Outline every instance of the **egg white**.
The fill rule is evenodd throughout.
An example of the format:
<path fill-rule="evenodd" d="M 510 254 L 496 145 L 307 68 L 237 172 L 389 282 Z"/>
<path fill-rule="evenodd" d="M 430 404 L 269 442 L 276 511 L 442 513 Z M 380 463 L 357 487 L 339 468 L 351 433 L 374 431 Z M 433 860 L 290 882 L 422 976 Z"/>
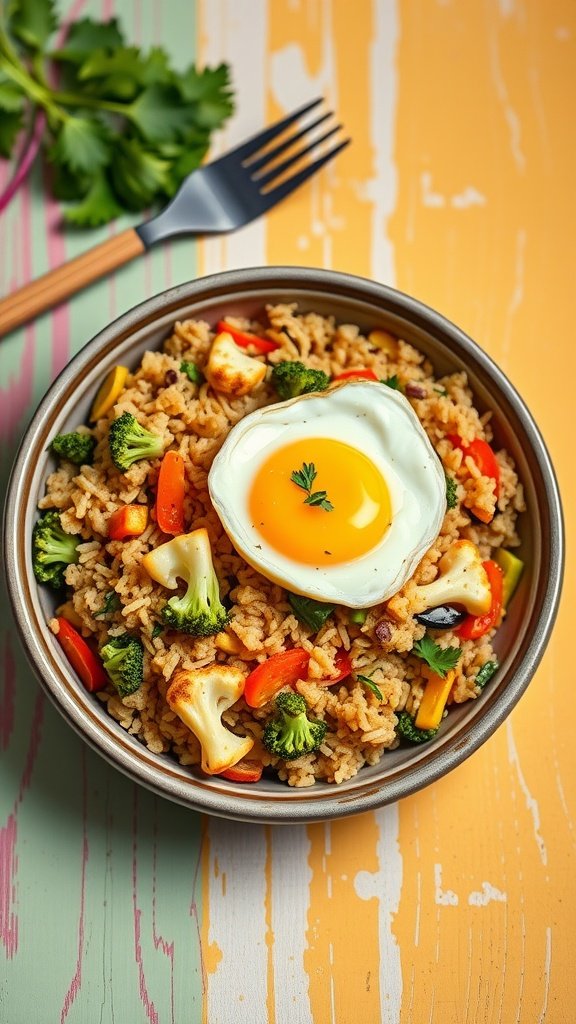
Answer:
<path fill-rule="evenodd" d="M 321 393 L 314 393 L 257 410 L 235 424 L 214 461 L 207 481 L 212 503 L 233 545 L 242 557 L 264 576 L 297 594 L 355 609 L 369 607 L 389 599 L 407 581 L 438 534 L 446 511 L 445 475 L 439 459 L 408 400 L 401 393 L 380 383 L 358 380 Z M 254 478 L 263 463 L 279 448 L 306 437 L 335 439 L 352 446 L 368 457 L 386 480 L 391 500 L 391 525 L 379 543 L 367 553 L 346 563 L 318 567 L 296 562 L 269 545 L 251 521 L 248 502 Z"/>

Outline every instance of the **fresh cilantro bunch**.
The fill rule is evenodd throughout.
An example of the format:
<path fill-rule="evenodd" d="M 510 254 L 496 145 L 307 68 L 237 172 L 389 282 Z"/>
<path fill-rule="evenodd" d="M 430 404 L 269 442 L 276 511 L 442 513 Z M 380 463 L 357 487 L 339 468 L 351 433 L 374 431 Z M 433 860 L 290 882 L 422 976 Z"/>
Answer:
<path fill-rule="evenodd" d="M 227 65 L 199 71 L 192 65 L 184 73 L 174 70 L 164 49 L 156 46 L 146 53 L 139 47 L 128 45 L 116 18 L 102 24 L 86 17 L 72 25 L 60 49 L 50 48 L 58 25 L 54 0 L 9 0 L 5 8 L 0 0 L 0 156 L 11 157 L 22 128 L 32 134 L 36 118 L 45 115 L 44 152 L 53 167 L 52 187 L 55 197 L 70 203 L 64 214 L 67 221 L 80 226 L 95 226 L 107 222 L 125 210 L 139 211 L 171 198 L 185 177 L 200 164 L 209 146 L 210 133 L 221 126 L 234 110 Z"/>

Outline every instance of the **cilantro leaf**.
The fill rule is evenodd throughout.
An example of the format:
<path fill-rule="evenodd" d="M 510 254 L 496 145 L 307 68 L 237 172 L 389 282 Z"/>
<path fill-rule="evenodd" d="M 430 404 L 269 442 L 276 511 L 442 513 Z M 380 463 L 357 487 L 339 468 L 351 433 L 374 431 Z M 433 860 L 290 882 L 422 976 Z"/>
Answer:
<path fill-rule="evenodd" d="M 7 158 L 10 157 L 16 139 L 23 125 L 23 120 L 21 112 L 12 113 L 2 112 L 0 116 L 0 155 Z"/>
<path fill-rule="evenodd" d="M 397 374 L 392 376 L 381 380 L 380 382 L 384 384 L 394 390 L 400 390 L 400 382 Z"/>
<path fill-rule="evenodd" d="M 364 675 L 358 674 L 357 679 L 377 697 L 381 701 L 383 701 L 383 696 L 381 691 L 377 685 L 372 681 L 372 679 Z"/>
<path fill-rule="evenodd" d="M 24 105 L 25 100 L 25 96 L 21 88 L 15 83 L 2 79 L 0 82 L 0 110 L 9 113 L 15 113 L 21 111 Z"/>
<path fill-rule="evenodd" d="M 105 594 L 104 603 L 98 611 L 93 614 L 95 618 L 104 616 L 112 613 L 121 607 L 121 601 L 119 595 L 114 591 L 110 591 Z"/>
<path fill-rule="evenodd" d="M 296 594 L 288 593 L 288 600 L 298 620 L 308 626 L 317 633 L 336 609 L 334 604 L 323 603 Z"/>
<path fill-rule="evenodd" d="M 313 507 L 320 507 L 326 511 L 332 511 L 334 508 L 333 504 L 327 499 L 327 491 L 318 491 L 311 494 L 304 500 L 304 504 L 307 504 Z"/>
<path fill-rule="evenodd" d="M 309 464 L 303 463 L 301 470 L 293 471 L 291 475 L 291 480 L 299 487 L 309 492 L 317 475 L 317 472 L 313 463 Z"/>
<path fill-rule="evenodd" d="M 111 154 L 109 144 L 109 136 L 106 126 L 97 118 L 85 115 L 68 117 L 57 135 L 55 143 L 50 152 L 50 157 L 54 162 L 68 166 L 74 172 L 94 173 L 109 162 Z"/>
<path fill-rule="evenodd" d="M 69 167 L 59 164 L 54 164 L 52 168 L 51 182 L 53 194 L 55 198 L 64 202 L 75 202 L 84 198 L 90 189 L 92 182 L 91 176 L 86 174 L 81 173 L 77 174 L 71 171 Z"/>
<path fill-rule="evenodd" d="M 54 0 L 13 0 L 11 7 L 11 15 L 9 25 L 11 33 L 28 49 L 32 51 L 42 51 L 57 25 Z"/>
<path fill-rule="evenodd" d="M 111 168 L 111 178 L 116 195 L 129 210 L 142 210 L 151 203 L 156 195 L 166 189 L 169 179 L 169 162 L 158 157 L 151 151 L 146 149 L 135 139 L 119 140 Z"/>
<path fill-rule="evenodd" d="M 446 493 L 447 509 L 454 509 L 458 504 L 457 487 L 456 482 L 452 477 L 445 473 L 446 485 Z"/>
<path fill-rule="evenodd" d="M 85 195 L 79 203 L 66 209 L 64 213 L 65 221 L 77 227 L 95 227 L 108 222 L 122 213 L 122 208 L 115 197 L 104 169 L 92 181 Z"/>
<path fill-rule="evenodd" d="M 158 84 L 154 84 L 145 88 L 133 102 L 126 108 L 126 114 L 148 142 L 155 143 L 170 142 L 180 137 L 187 126 L 194 122 L 194 109 L 183 104 L 180 94 L 174 86 Z"/>
<path fill-rule="evenodd" d="M 151 638 L 154 639 L 161 635 L 164 630 L 164 626 L 160 623 L 156 622 L 152 630 Z"/>
<path fill-rule="evenodd" d="M 176 83 L 185 102 L 196 104 L 196 123 L 200 126 L 210 129 L 216 128 L 233 113 L 234 105 L 230 83 L 229 70 L 227 66 L 223 64 L 213 69 L 206 68 L 199 72 L 194 66 L 189 67 L 185 73 L 179 77 Z"/>
<path fill-rule="evenodd" d="M 107 22 L 97 22 L 87 17 L 72 23 L 68 32 L 65 44 L 62 48 L 51 53 L 53 59 L 63 62 L 70 62 L 76 64 L 82 64 L 86 58 L 96 50 L 104 49 L 111 50 L 124 46 L 124 38 L 117 19 L 113 18 Z"/>
<path fill-rule="evenodd" d="M 460 657 L 461 652 L 459 648 L 452 647 L 442 648 L 437 644 L 426 634 L 423 638 L 415 643 L 413 647 L 412 652 L 426 662 L 434 673 L 444 678 L 448 672 L 455 667 Z"/>

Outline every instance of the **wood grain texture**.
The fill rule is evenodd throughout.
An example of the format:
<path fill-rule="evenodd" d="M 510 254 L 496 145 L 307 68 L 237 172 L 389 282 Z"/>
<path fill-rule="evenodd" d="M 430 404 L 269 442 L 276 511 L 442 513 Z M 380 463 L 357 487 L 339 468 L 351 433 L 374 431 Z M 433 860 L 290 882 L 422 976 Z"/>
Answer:
<path fill-rule="evenodd" d="M 536 677 L 508 721 L 481 750 L 444 780 L 391 808 L 333 824 L 270 828 L 203 819 L 137 788 L 85 748 L 38 692 L 5 614 L 0 620 L 2 786 L 0 793 L 0 1020 L 14 1024 L 148 1022 L 227 1024 L 422 1024 L 573 1024 L 576 987 L 570 956 L 575 904 L 575 748 L 565 723 L 572 692 L 570 627 L 576 587 L 571 566 L 552 642 Z M 147 44 L 162 42 L 183 65 L 196 53 L 206 63 L 232 62 L 238 112 L 214 145 L 219 152 L 310 97 L 323 93 L 353 134 L 354 145 L 290 201 L 236 234 L 202 243 L 178 242 L 149 254 L 8 338 L 0 345 L 0 466 L 4 483 L 17 440 L 47 384 L 78 348 L 110 319 L 148 295 L 203 272 L 269 262 L 332 267 L 380 279 L 429 302 L 469 332 L 498 361 L 527 400 L 552 451 L 571 529 L 575 496 L 570 419 L 574 362 L 570 302 L 576 217 L 576 154 L 571 121 L 575 80 L 576 10 L 570 0 L 480 0 L 476 4 L 443 0 L 201 0 L 195 8 L 149 0 L 75 0 L 73 15 L 121 16 L 129 36 Z M 59 234 L 57 204 L 44 200 L 38 172 L 0 220 L 0 296 L 126 228 L 129 220 L 93 233 Z"/>

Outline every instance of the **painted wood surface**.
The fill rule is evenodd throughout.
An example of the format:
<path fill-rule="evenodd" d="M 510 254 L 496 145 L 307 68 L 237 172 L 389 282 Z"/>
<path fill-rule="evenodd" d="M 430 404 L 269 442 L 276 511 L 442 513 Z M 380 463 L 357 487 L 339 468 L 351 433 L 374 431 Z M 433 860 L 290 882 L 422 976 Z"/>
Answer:
<path fill-rule="evenodd" d="M 562 607 L 550 648 L 532 684 L 506 724 L 476 754 L 442 781 L 395 806 L 339 823 L 285 828 L 247 826 L 196 816 L 133 785 L 85 747 L 39 693 L 3 606 L 1 647 L 0 930 L 0 1021 L 4 1024 L 136 1024 L 286 1024 L 486 1024 L 574 1024 L 576 991 L 572 957 L 575 892 L 576 746 L 572 740 L 574 574 L 569 568 Z M 178 60 L 231 61 L 239 110 L 213 150 L 222 150 L 308 97 L 323 93 L 353 132 L 354 145 L 308 187 L 263 220 L 226 239 L 178 242 L 151 253 L 0 344 L 0 412 L 2 488 L 19 438 L 45 388 L 74 352 L 107 321 L 147 296 L 199 273 L 265 262 L 331 267 L 374 277 L 425 300 L 464 328 L 501 364 L 530 405 L 552 450 L 570 526 L 576 497 L 573 468 L 574 351 L 571 301 L 574 285 L 576 147 L 574 141 L 576 7 L 571 0 L 198 0 L 196 5 L 175 0 L 74 0 L 71 16 L 119 14 L 136 41 L 164 43 Z M 127 219 L 91 235 L 58 233 L 58 206 L 45 199 L 38 171 L 0 220 L 0 295 L 127 226 Z M 0 163 L 0 186 L 9 171 Z"/>

